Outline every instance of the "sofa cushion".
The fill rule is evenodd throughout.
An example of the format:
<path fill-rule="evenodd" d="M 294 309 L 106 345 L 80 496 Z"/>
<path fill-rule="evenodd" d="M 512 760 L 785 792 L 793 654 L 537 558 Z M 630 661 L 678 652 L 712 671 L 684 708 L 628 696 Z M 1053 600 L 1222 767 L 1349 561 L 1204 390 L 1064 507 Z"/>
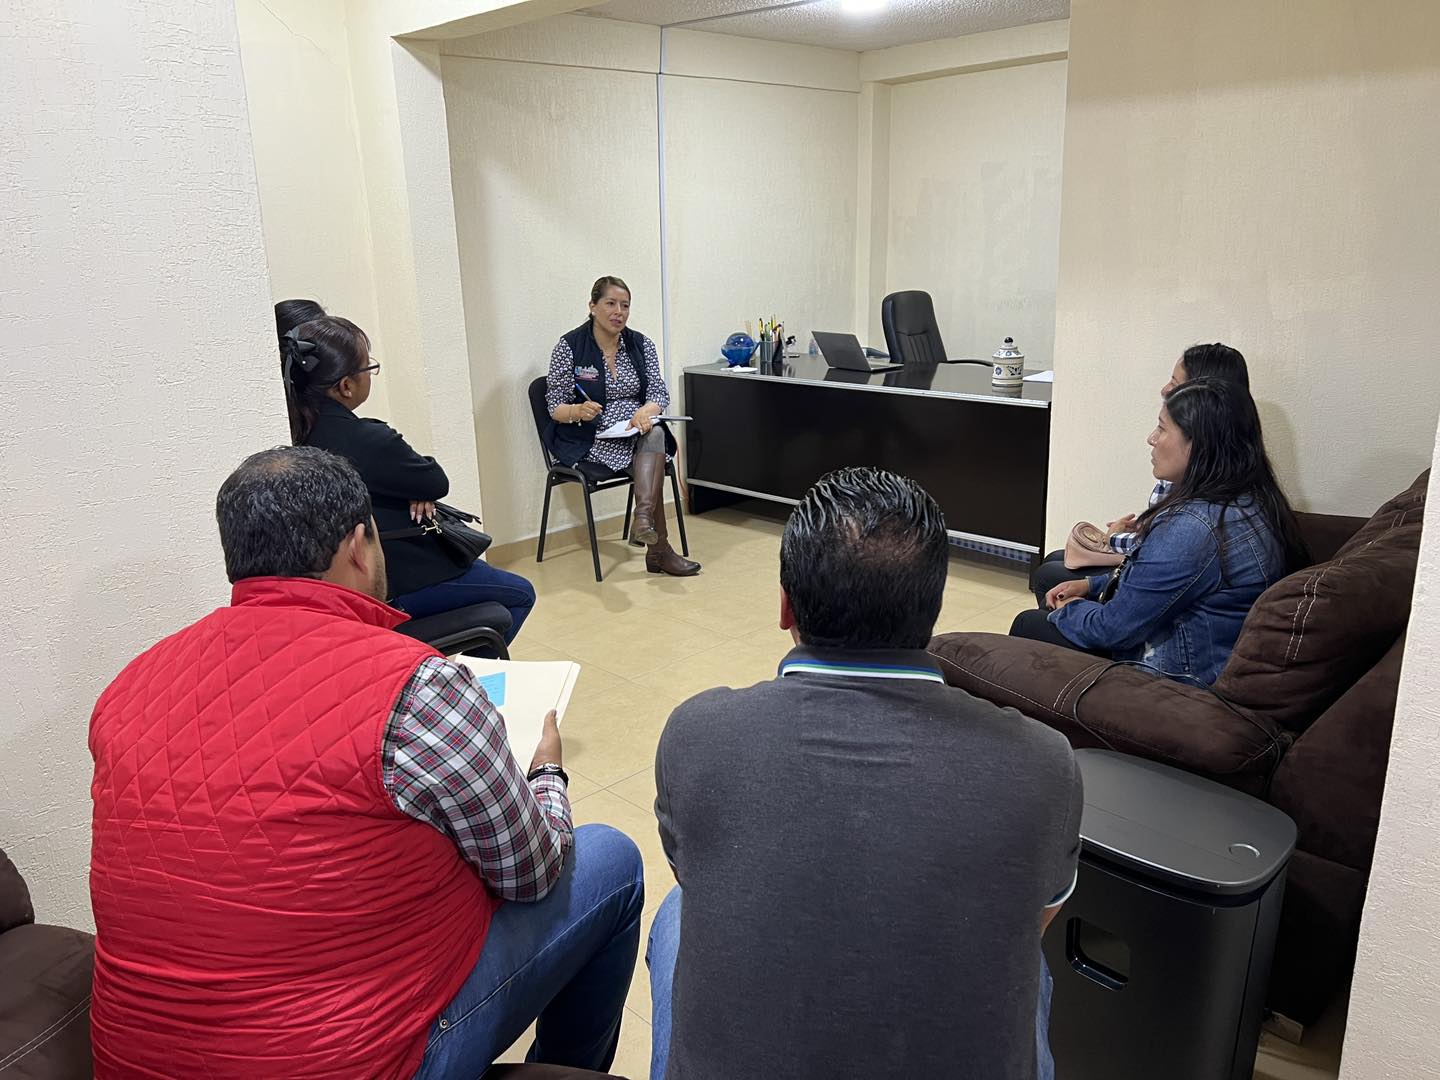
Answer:
<path fill-rule="evenodd" d="M 983 633 L 951 633 L 933 639 L 927 649 L 937 659 L 948 684 L 1000 705 L 1011 707 L 1062 732 L 1075 748 L 1101 747 L 1129 753 L 1191 771 L 1252 794 L 1262 793 L 1286 742 L 1263 723 L 1228 708 L 1208 690 L 1166 679 L 1128 665 L 1117 665 L 1085 653 L 1026 639 Z"/>
<path fill-rule="evenodd" d="M 1303 731 L 1388 651 L 1407 626 L 1421 532 L 1427 472 L 1406 492 L 1386 504 L 1330 560 L 1287 577 L 1266 591 L 1252 607 L 1227 665 L 1215 685 L 1215 691 L 1245 711 L 1292 731 Z"/>
<path fill-rule="evenodd" d="M 7 1078 L 80 1078 L 92 1075 L 90 1036 L 90 1005 L 94 950 L 94 936 L 80 931 L 55 926 L 30 924 L 17 927 L 0 936 L 0 1045 L 0 1074 Z"/>
<path fill-rule="evenodd" d="M 34 913 L 28 889 L 21 875 L 4 851 L 0 849 L 0 933 L 34 921 Z"/>
<path fill-rule="evenodd" d="M 1369 873 L 1378 828 L 1406 635 L 1401 635 L 1377 664 L 1367 671 L 1297 739 L 1282 761 L 1273 778 L 1269 801 L 1294 819 L 1304 848 L 1340 865 Z"/>
<path fill-rule="evenodd" d="M 1427 468 L 1407 489 L 1385 503 L 1372 515 L 1370 519 L 1343 544 L 1336 556 L 1341 556 L 1357 551 L 1381 534 L 1397 528 L 1410 525 L 1418 526 L 1423 522 L 1430 472 Z"/>

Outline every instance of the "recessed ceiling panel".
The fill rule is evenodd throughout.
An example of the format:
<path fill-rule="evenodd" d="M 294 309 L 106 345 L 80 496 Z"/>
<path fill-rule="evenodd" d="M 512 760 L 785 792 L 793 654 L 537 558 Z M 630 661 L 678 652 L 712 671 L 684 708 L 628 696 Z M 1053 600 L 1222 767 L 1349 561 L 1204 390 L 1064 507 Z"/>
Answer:
<path fill-rule="evenodd" d="M 1069 17 L 1069 0 L 888 0 L 880 11 L 868 14 L 853 14 L 844 10 L 843 0 L 817 0 L 799 4 L 783 0 L 610 0 L 587 8 L 584 13 L 628 21 L 701 30 L 830 48 L 863 51 L 963 35 Z"/>

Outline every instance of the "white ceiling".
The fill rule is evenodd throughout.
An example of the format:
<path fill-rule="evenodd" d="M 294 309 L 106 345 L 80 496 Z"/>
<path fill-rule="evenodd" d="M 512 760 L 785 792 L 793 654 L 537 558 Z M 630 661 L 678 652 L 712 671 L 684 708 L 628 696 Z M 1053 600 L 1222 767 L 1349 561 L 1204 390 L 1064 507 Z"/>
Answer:
<path fill-rule="evenodd" d="M 883 11 L 867 15 L 853 15 L 842 10 L 841 0 L 612 0 L 605 0 L 580 12 L 620 20 L 664 26 L 684 25 L 693 29 L 846 50 L 865 51 L 1069 17 L 1069 0 L 889 0 Z"/>

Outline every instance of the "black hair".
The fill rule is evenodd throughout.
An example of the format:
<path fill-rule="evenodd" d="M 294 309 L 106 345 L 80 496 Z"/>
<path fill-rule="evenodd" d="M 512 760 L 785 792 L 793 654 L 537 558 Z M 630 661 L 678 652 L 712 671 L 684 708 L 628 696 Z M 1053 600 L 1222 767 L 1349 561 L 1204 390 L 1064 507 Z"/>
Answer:
<path fill-rule="evenodd" d="M 1248 391 L 1250 386 L 1247 362 L 1239 350 L 1217 342 L 1206 344 L 1196 344 L 1186 349 L 1182 355 L 1181 362 L 1185 372 L 1187 382 L 1203 378 L 1218 378 L 1237 384 Z"/>
<path fill-rule="evenodd" d="M 943 516 L 935 500 L 911 479 L 872 467 L 851 467 L 828 473 L 810 488 L 789 518 L 783 534 L 780 555 L 780 578 L 794 615 L 801 641 L 808 646 L 849 649 L 886 648 L 922 648 L 929 643 L 941 606 L 948 562 L 948 538 Z"/>
<path fill-rule="evenodd" d="M 1309 564 L 1310 555 L 1289 502 L 1278 484 L 1264 447 L 1261 423 L 1251 393 L 1238 383 L 1217 377 L 1204 377 L 1179 384 L 1165 399 L 1163 407 L 1190 443 L 1190 454 L 1185 473 L 1161 502 L 1145 511 L 1137 521 L 1140 537 L 1147 535 L 1159 514 L 1194 499 L 1222 506 L 1220 528 L 1223 540 L 1224 520 L 1223 509 L 1247 499 L 1252 501 L 1250 511 L 1263 519 L 1284 552 L 1286 574 Z M 1224 572 L 1224 547 L 1221 543 L 1222 577 Z"/>
<path fill-rule="evenodd" d="M 280 301 L 273 306 L 278 336 L 283 339 L 288 332 L 303 323 L 323 317 L 327 314 L 323 307 L 314 300 L 295 298 Z"/>
<path fill-rule="evenodd" d="M 359 524 L 365 524 L 367 537 L 373 533 L 371 499 L 356 470 L 341 456 L 310 446 L 281 446 L 248 456 L 222 484 L 216 500 L 216 515 L 228 578 L 232 583 L 246 578 L 264 576 L 319 577 L 330 565 L 343 539 Z"/>
<path fill-rule="evenodd" d="M 281 365 L 292 437 L 295 446 L 307 443 L 317 418 L 317 404 L 328 396 L 328 391 L 346 377 L 356 375 L 369 359 L 370 343 L 366 333 L 349 320 L 331 316 L 322 316 L 295 326 L 280 338 Z"/>

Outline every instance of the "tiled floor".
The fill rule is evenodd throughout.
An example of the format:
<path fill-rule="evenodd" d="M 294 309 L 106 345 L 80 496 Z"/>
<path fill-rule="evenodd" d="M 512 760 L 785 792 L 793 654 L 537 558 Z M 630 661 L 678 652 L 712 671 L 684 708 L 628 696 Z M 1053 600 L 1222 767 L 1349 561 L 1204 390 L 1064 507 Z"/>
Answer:
<path fill-rule="evenodd" d="M 548 549 L 545 563 L 535 564 L 532 554 L 496 563 L 532 579 L 540 599 L 511 652 L 519 660 L 574 659 L 583 669 L 561 729 L 575 822 L 608 822 L 635 839 L 645 860 L 646 898 L 641 950 L 656 908 L 674 883 L 659 841 L 653 810 L 653 760 L 658 737 L 671 710 L 683 699 L 715 685 L 746 686 L 774 676 L 778 661 L 790 647 L 790 635 L 778 629 L 778 550 L 782 526 L 774 508 L 753 507 L 765 516 L 746 512 L 746 507 L 687 518 L 691 555 L 705 566 L 698 578 L 674 579 L 645 573 L 642 550 L 626 546 L 614 535 L 600 542 L 604 583 L 595 583 L 588 548 L 573 546 Z M 959 630 L 1006 632 L 1015 613 L 1030 601 L 1023 571 L 976 564 L 952 558 L 937 633 Z M 629 997 L 614 1072 L 640 1080 L 648 1076 L 650 1042 L 648 977 L 641 958 Z M 1304 1061 L 1316 1055 L 1276 1040 L 1282 1052 L 1274 1070 L 1256 1068 L 1264 1080 L 1319 1080 L 1336 1075 L 1334 1066 L 1314 1072 Z M 528 1034 L 502 1060 L 522 1060 Z"/>

